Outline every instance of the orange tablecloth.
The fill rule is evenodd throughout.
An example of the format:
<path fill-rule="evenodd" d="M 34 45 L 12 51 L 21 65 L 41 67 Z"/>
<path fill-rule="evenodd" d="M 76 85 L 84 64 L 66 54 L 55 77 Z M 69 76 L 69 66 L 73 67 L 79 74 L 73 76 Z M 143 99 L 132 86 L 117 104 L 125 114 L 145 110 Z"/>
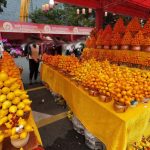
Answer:
<path fill-rule="evenodd" d="M 140 141 L 142 136 L 144 135 L 146 136 L 150 135 L 150 103 L 146 104 L 140 104 L 135 108 L 130 108 L 124 113 L 116 113 L 113 109 L 113 102 L 107 103 L 100 102 L 98 97 L 94 97 L 90 96 L 87 92 L 82 89 L 82 87 L 76 86 L 76 84 L 68 78 L 61 74 L 57 71 L 45 64 L 42 64 L 41 68 L 41 72 L 42 80 L 49 84 L 50 87 L 56 92 L 62 95 L 73 112 L 88 130 L 99 139 L 105 143 L 107 148 L 107 150 L 126 150 L 128 144 L 130 144 L 136 141 Z"/>

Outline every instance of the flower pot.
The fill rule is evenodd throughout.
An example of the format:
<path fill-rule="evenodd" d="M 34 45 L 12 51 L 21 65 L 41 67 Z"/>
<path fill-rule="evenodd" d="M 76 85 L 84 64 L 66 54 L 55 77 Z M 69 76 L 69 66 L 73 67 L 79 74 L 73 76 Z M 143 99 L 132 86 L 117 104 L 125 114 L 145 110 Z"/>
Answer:
<path fill-rule="evenodd" d="M 113 99 L 112 98 L 108 96 L 102 95 L 99 96 L 100 101 L 108 103 L 109 102 Z"/>
<path fill-rule="evenodd" d="M 140 51 L 141 50 L 141 46 L 132 46 L 132 50 L 136 51 Z"/>
<path fill-rule="evenodd" d="M 15 148 L 19 148 L 23 147 L 28 143 L 30 134 L 28 133 L 27 137 L 24 139 L 20 139 L 12 140 L 11 138 L 11 143 Z"/>
<path fill-rule="evenodd" d="M 119 46 L 118 45 L 114 45 L 110 48 L 113 50 L 118 50 L 119 48 Z"/>
<path fill-rule="evenodd" d="M 128 106 L 120 102 L 116 101 L 115 101 L 113 105 L 115 111 L 119 113 L 122 113 L 126 111 L 128 107 Z"/>
<path fill-rule="evenodd" d="M 144 51 L 149 52 L 150 52 L 150 45 L 149 45 L 145 47 Z"/>
<path fill-rule="evenodd" d="M 123 50 L 129 50 L 129 45 L 122 45 L 121 48 Z"/>
<path fill-rule="evenodd" d="M 110 47 L 108 45 L 104 45 L 104 49 L 110 49 Z"/>

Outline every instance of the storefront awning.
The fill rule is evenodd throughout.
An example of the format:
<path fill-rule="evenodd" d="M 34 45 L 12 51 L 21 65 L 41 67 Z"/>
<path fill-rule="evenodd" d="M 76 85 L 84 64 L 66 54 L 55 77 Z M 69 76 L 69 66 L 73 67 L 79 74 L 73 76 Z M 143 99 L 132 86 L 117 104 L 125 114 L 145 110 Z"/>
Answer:
<path fill-rule="evenodd" d="M 54 25 L 39 24 L 29 23 L 14 22 L 4 21 L 0 20 L 0 32 L 7 32 L 24 33 L 34 33 L 51 34 L 59 34 L 70 35 L 68 34 L 73 35 L 89 35 L 92 29 L 93 28 L 85 27 L 68 26 Z"/>

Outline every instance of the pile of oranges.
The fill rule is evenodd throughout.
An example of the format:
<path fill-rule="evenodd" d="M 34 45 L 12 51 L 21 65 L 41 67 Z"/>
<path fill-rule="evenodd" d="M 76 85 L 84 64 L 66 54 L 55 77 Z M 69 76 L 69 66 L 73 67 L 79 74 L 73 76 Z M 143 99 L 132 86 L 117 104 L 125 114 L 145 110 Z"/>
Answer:
<path fill-rule="evenodd" d="M 111 97 L 115 100 L 125 104 L 127 105 L 131 105 L 131 102 L 135 100 L 139 102 L 150 98 L 150 72 L 138 69 L 132 68 L 130 68 L 123 66 L 120 67 L 115 65 L 111 65 L 108 61 L 100 62 L 97 61 L 93 59 L 92 59 L 82 63 L 77 69 L 72 71 L 75 80 L 80 82 L 83 86 L 88 88 L 89 89 L 94 90 L 99 92 L 99 94 Z"/>
<path fill-rule="evenodd" d="M 53 67 L 58 68 L 58 70 L 62 71 L 73 76 L 72 79 L 76 81 L 84 87 L 90 90 L 95 91 L 101 95 L 107 96 L 126 105 L 131 105 L 132 101 L 136 101 L 140 102 L 146 100 L 150 98 L 150 72 L 148 71 L 135 68 L 129 68 L 125 66 L 118 66 L 114 64 L 111 64 L 107 61 L 100 62 L 95 60 L 94 58 L 92 59 L 86 60 L 82 62 L 79 62 L 78 59 L 72 56 L 52 56 L 44 55 L 43 59 L 45 63 L 47 63 Z M 53 65 L 54 62 L 58 62 L 54 64 Z"/>
<path fill-rule="evenodd" d="M 17 83 L 22 86 L 22 82 L 20 74 L 20 70 L 19 69 L 16 65 L 13 59 L 10 55 L 9 53 L 5 52 L 3 53 L 3 57 L 0 61 L 0 71 L 3 71 L 8 74 L 8 76 L 13 78 L 17 78 L 16 83 Z"/>
<path fill-rule="evenodd" d="M 73 70 L 77 68 L 79 64 L 79 61 L 76 57 L 72 56 L 64 56 L 58 55 L 54 56 L 45 54 L 43 56 L 43 62 L 55 68 L 56 69 L 57 69 L 64 72 L 65 73 L 69 73 Z"/>
<path fill-rule="evenodd" d="M 59 60 L 60 62 L 61 56 L 59 55 L 53 56 L 51 55 L 43 54 L 42 58 L 44 63 L 45 63 L 55 68 L 58 68 Z"/>

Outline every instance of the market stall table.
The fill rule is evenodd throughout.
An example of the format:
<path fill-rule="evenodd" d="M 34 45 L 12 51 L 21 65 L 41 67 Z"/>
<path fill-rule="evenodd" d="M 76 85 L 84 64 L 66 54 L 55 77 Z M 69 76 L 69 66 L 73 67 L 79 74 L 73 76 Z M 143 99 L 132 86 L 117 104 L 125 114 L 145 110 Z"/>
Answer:
<path fill-rule="evenodd" d="M 42 81 L 47 83 L 52 90 L 62 95 L 73 112 L 88 130 L 100 140 L 105 143 L 108 150 L 126 150 L 127 145 L 134 143 L 132 142 L 140 141 L 142 136 L 150 136 L 150 103 L 143 104 L 143 103 L 134 108 L 130 108 L 124 113 L 116 113 L 113 109 L 113 102 L 108 103 L 104 103 L 100 101 L 98 97 L 93 97 L 88 94 L 88 92 L 84 91 L 82 87 L 75 84 L 75 82 L 66 77 L 46 64 L 42 64 L 41 69 L 41 73 Z"/>

